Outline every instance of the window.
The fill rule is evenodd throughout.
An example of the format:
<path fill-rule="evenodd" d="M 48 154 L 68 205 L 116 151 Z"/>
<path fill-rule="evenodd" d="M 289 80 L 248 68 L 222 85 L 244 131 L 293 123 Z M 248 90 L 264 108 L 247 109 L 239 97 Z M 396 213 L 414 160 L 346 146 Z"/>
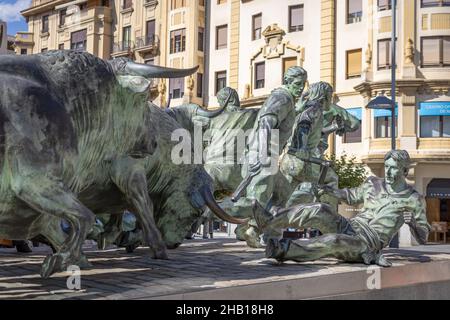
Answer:
<path fill-rule="evenodd" d="M 184 78 L 173 78 L 169 80 L 169 91 L 170 89 L 169 95 L 171 99 L 178 99 L 183 97 L 184 95 Z"/>
<path fill-rule="evenodd" d="M 80 51 L 85 51 L 86 49 L 87 35 L 87 29 L 86 29 L 75 32 L 74 31 L 71 35 L 71 50 Z"/>
<path fill-rule="evenodd" d="M 391 137 L 391 121 L 392 117 L 390 116 L 382 116 L 378 117 L 375 117 L 375 138 L 387 138 Z M 398 121 L 397 123 L 397 115 L 395 118 L 395 126 L 396 136 L 398 131 L 397 128 Z"/>
<path fill-rule="evenodd" d="M 105 7 L 110 7 L 110 1 L 108 0 L 102 0 L 102 6 Z"/>
<path fill-rule="evenodd" d="M 422 8 L 427 7 L 446 6 L 450 6 L 450 0 L 421 0 L 421 6 Z"/>
<path fill-rule="evenodd" d="M 360 143 L 362 140 L 362 133 L 361 124 L 361 120 L 358 122 L 360 123 L 359 127 L 356 131 L 350 132 L 346 132 L 343 137 L 343 142 L 346 143 Z"/>
<path fill-rule="evenodd" d="M 199 27 L 198 32 L 198 51 L 203 52 L 204 50 L 204 29 L 203 27 Z"/>
<path fill-rule="evenodd" d="M 357 78 L 361 76 L 362 68 L 362 49 L 355 49 L 357 50 L 353 50 L 347 51 L 346 56 L 346 79 Z"/>
<path fill-rule="evenodd" d="M 361 126 L 362 112 L 362 108 L 350 108 L 346 110 L 349 114 L 350 114 L 355 117 L 359 120 L 359 127 L 356 131 L 350 132 L 346 132 L 343 137 L 343 143 L 360 143 L 362 140 L 362 131 Z"/>
<path fill-rule="evenodd" d="M 203 98 L 203 74 L 201 73 L 197 73 L 197 97 L 201 98 L 202 96 Z"/>
<path fill-rule="evenodd" d="M 419 111 L 420 117 L 420 137 L 426 138 L 431 137 L 443 137 L 450 138 L 450 102 L 446 101 L 441 102 L 424 102 L 420 103 L 420 107 Z"/>
<path fill-rule="evenodd" d="M 378 11 L 392 10 L 391 0 L 378 0 Z"/>
<path fill-rule="evenodd" d="M 58 45 L 58 50 L 64 50 L 65 46 L 64 47 L 64 43 Z"/>
<path fill-rule="evenodd" d="M 363 12 L 362 11 L 362 0 L 347 0 L 347 22 L 348 24 L 360 22 L 361 21 Z"/>
<path fill-rule="evenodd" d="M 391 67 L 391 39 L 384 39 L 378 41 L 378 70 L 386 69 L 390 69 Z"/>
<path fill-rule="evenodd" d="M 304 6 L 302 5 L 297 5 L 295 6 L 290 6 L 289 9 L 289 32 L 303 31 L 304 11 Z"/>
<path fill-rule="evenodd" d="M 80 4 L 79 3 L 79 7 L 80 11 L 86 10 L 87 8 L 87 2 L 85 2 Z M 129 1 L 132 2 L 131 0 Z"/>
<path fill-rule="evenodd" d="M 183 52 L 185 51 L 186 33 L 186 29 L 178 29 L 180 30 L 171 31 L 170 53 L 174 53 Z"/>
<path fill-rule="evenodd" d="M 431 137 L 450 137 L 450 116 L 420 116 L 420 136 L 424 138 Z"/>
<path fill-rule="evenodd" d="M 63 26 L 65 25 L 66 17 L 67 10 L 66 9 L 62 9 L 60 12 L 59 19 L 59 26 Z"/>
<path fill-rule="evenodd" d="M 443 37 L 427 37 L 421 39 L 421 67 L 439 67 L 450 66 L 450 37 Z"/>
<path fill-rule="evenodd" d="M 27 49 L 21 49 L 20 53 L 21 51 L 21 55 L 26 55 L 27 53 Z"/>
<path fill-rule="evenodd" d="M 217 95 L 218 92 L 222 89 L 226 87 L 227 78 L 227 74 L 226 71 L 222 71 L 220 72 L 216 72 L 215 79 L 215 94 Z"/>
<path fill-rule="evenodd" d="M 284 77 L 284 75 L 290 67 L 297 66 L 297 57 L 290 57 L 288 58 L 284 58 L 283 61 L 283 72 L 282 77 Z"/>
<path fill-rule="evenodd" d="M 147 37 L 154 37 L 156 29 L 155 24 L 155 20 L 148 20 L 146 24 L 146 31 Z"/>
<path fill-rule="evenodd" d="M 221 25 L 223 26 L 218 26 L 216 29 L 216 49 L 223 49 L 227 48 L 227 38 L 228 34 L 227 29 L 227 25 Z"/>
<path fill-rule="evenodd" d="M 123 28 L 122 41 L 123 39 L 123 50 L 128 50 L 131 46 L 131 26 L 128 26 Z"/>
<path fill-rule="evenodd" d="M 44 53 L 48 51 L 48 49 L 47 48 L 43 48 L 42 50 L 41 48 L 41 53 Z"/>
<path fill-rule="evenodd" d="M 185 0 L 171 0 L 171 9 L 173 10 L 185 7 Z"/>
<path fill-rule="evenodd" d="M 122 9 L 127 9 L 131 8 L 133 4 L 132 0 L 123 0 L 122 7 Z"/>
<path fill-rule="evenodd" d="M 262 31 L 262 13 L 255 15 L 252 18 L 252 40 L 256 40 L 261 39 Z"/>
<path fill-rule="evenodd" d="M 47 15 L 42 17 L 42 33 L 50 32 L 49 31 L 49 16 Z"/>
<path fill-rule="evenodd" d="M 146 38 L 144 44 L 145 45 L 151 45 L 155 43 L 155 32 L 156 34 L 155 20 L 150 20 L 146 22 Z"/>
<path fill-rule="evenodd" d="M 255 64 L 255 89 L 257 89 L 264 88 L 265 84 L 265 62 L 263 62 Z"/>

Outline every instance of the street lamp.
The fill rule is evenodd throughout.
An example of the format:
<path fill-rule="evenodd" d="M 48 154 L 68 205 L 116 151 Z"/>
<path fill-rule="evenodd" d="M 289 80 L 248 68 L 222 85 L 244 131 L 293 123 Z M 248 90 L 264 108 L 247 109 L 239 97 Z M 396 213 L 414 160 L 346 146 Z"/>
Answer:
<path fill-rule="evenodd" d="M 379 96 L 368 103 L 367 108 L 372 109 L 386 109 L 391 110 L 391 149 L 394 150 L 396 149 L 396 139 L 395 120 L 396 98 L 396 31 L 396 8 L 397 0 L 391 0 L 392 10 L 392 25 L 391 48 L 391 99 L 384 96 Z M 398 232 L 392 240 L 389 246 L 392 248 L 399 248 L 399 237 Z"/>

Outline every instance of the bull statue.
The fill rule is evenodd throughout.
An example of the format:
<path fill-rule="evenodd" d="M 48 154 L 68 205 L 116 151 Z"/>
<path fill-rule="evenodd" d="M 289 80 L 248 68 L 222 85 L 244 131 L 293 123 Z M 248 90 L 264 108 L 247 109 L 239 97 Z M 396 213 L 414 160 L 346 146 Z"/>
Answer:
<path fill-rule="evenodd" d="M 148 101 L 149 86 L 154 78 L 179 78 L 193 74 L 197 68 L 183 70 L 138 64 L 122 58 L 106 62 L 87 53 L 69 51 L 52 51 L 47 53 L 28 56 L 1 56 L 0 61 L 0 238 L 13 239 L 29 239 L 39 236 L 45 238 L 57 252 L 44 259 L 40 275 L 45 278 L 72 265 L 88 267 L 89 263 L 82 251 L 82 245 L 94 223 L 96 214 L 122 214 L 125 209 L 131 209 L 135 214 L 152 258 L 167 259 L 167 248 L 175 248 L 181 243 L 191 226 L 207 206 L 223 220 L 233 223 L 243 223 L 240 219 L 230 217 L 218 205 L 212 195 L 212 180 L 200 165 L 174 165 L 171 160 L 171 151 L 175 142 L 171 141 L 171 133 L 181 126 L 163 111 Z M 61 221 L 66 221 L 70 226 L 68 234 L 62 232 Z"/>

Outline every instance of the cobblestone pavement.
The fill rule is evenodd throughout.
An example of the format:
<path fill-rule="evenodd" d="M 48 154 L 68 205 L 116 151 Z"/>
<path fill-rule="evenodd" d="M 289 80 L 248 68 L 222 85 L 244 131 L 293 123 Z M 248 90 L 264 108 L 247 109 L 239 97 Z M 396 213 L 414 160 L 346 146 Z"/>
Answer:
<path fill-rule="evenodd" d="M 45 256 L 52 252 L 46 247 L 40 247 L 30 254 L 19 254 L 13 249 L 0 249 L 0 299 L 145 299 L 225 287 L 241 286 L 308 277 L 366 269 L 363 265 L 338 264 L 336 260 L 328 259 L 305 264 L 287 263 L 281 265 L 264 258 L 264 250 L 248 248 L 245 243 L 230 239 L 215 239 L 211 240 L 189 240 L 177 249 L 169 252 L 170 260 L 153 260 L 148 258 L 146 248 L 139 248 L 132 254 L 128 254 L 122 249 L 113 249 L 99 252 L 93 248 L 87 248 L 85 252 L 93 265 L 92 269 L 82 271 L 80 291 L 67 290 L 67 273 L 60 273 L 46 280 L 39 277 L 40 266 Z M 396 250 L 388 252 L 388 256 L 396 265 L 441 260 L 450 260 L 450 254 L 445 252 L 437 253 L 430 247 L 426 252 Z"/>

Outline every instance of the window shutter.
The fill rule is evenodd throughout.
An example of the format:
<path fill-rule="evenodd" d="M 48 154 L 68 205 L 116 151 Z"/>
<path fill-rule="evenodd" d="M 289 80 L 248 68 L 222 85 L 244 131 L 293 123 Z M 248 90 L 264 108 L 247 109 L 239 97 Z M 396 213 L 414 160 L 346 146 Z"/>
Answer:
<path fill-rule="evenodd" d="M 348 11 L 350 14 L 360 12 L 362 11 L 362 0 L 349 0 L 348 3 Z"/>
<path fill-rule="evenodd" d="M 422 46 L 423 65 L 432 64 L 439 64 L 440 57 L 439 46 L 439 39 L 437 38 L 432 38 L 428 39 L 423 39 Z"/>
<path fill-rule="evenodd" d="M 361 75 L 362 65 L 362 50 L 353 50 L 355 51 L 351 51 L 347 52 L 347 77 L 352 77 L 359 76 Z"/>
<path fill-rule="evenodd" d="M 284 63 L 283 70 L 285 74 L 289 68 L 292 67 L 297 66 L 297 59 L 296 57 L 292 57 L 290 58 L 285 58 L 283 61 L 283 65 Z M 284 74 L 283 75 L 284 77 Z"/>
<path fill-rule="evenodd" d="M 72 34 L 72 43 L 77 43 L 85 41 L 87 37 L 87 30 L 85 29 L 80 31 L 74 32 Z"/>
<path fill-rule="evenodd" d="M 443 63 L 447 65 L 450 64 L 450 37 L 444 37 L 443 40 Z"/>
<path fill-rule="evenodd" d="M 217 48 L 219 49 L 228 47 L 227 46 L 227 26 L 222 26 L 217 28 Z"/>
<path fill-rule="evenodd" d="M 297 8 L 292 8 L 291 13 L 291 26 L 296 26 L 303 25 L 303 7 L 295 7 Z"/>

